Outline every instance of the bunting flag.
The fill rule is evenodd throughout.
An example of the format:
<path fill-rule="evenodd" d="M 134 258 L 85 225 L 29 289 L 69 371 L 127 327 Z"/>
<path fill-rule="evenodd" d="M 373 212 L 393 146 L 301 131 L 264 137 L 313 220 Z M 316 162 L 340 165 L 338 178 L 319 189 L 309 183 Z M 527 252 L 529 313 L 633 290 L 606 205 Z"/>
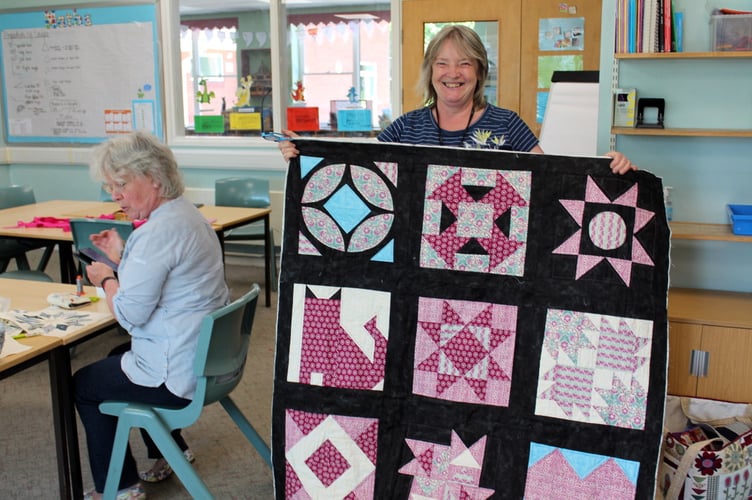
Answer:
<path fill-rule="evenodd" d="M 450 498 L 483 499 L 607 498 L 612 500 L 653 498 L 661 442 L 667 370 L 667 303 L 669 238 L 660 179 L 645 171 L 612 175 L 608 158 L 570 157 L 449 148 L 296 139 L 300 157 L 290 161 L 287 180 L 278 311 L 272 438 L 275 491 L 278 499 Z"/>

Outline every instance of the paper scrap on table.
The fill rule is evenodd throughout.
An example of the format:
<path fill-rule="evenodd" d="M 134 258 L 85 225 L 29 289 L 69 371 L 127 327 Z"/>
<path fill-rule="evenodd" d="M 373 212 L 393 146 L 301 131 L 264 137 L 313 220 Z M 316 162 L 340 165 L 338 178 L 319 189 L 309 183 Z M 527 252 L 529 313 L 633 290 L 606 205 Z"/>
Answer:
<path fill-rule="evenodd" d="M 6 333 L 4 335 L 4 339 L 2 343 L 0 343 L 0 358 L 11 355 L 20 353 L 25 351 L 31 349 L 31 346 L 27 346 L 20 343 L 11 336 Z"/>
<path fill-rule="evenodd" d="M 0 319 L 6 323 L 6 333 L 12 337 L 20 335 L 29 336 L 43 335 L 61 337 L 74 333 L 90 324 L 101 320 L 106 317 L 106 313 L 88 312 L 77 310 L 67 310 L 52 306 L 39 311 L 27 311 L 15 309 L 0 314 Z"/>

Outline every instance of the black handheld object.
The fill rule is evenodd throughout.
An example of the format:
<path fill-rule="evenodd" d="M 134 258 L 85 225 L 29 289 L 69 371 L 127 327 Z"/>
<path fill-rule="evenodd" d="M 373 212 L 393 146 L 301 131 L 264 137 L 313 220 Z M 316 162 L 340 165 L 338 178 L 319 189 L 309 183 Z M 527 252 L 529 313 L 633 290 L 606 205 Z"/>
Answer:
<path fill-rule="evenodd" d="M 87 265 L 90 265 L 94 262 L 99 262 L 103 263 L 107 265 L 114 270 L 117 270 L 118 265 L 106 256 L 105 254 L 94 248 L 81 248 L 76 254 L 77 258 Z"/>

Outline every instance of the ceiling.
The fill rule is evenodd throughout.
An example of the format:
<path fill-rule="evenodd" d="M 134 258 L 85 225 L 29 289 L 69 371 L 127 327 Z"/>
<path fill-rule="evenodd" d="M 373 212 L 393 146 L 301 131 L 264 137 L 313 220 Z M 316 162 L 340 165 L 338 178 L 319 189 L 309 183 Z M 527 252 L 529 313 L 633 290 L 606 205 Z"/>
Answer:
<path fill-rule="evenodd" d="M 269 0 L 179 0 L 179 9 L 180 13 L 185 15 L 204 14 L 249 10 L 268 9 L 269 5 Z M 380 2 L 372 0 L 287 0 L 283 3 L 290 7 L 311 7 L 372 5 Z M 388 3 L 388 0 L 384 0 L 380 3 Z"/>

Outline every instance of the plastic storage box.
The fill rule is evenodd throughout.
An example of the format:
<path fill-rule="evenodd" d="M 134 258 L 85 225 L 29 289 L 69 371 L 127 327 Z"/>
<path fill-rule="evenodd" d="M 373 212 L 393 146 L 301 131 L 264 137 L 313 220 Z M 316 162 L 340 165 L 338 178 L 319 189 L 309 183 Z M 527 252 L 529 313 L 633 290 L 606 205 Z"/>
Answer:
<path fill-rule="evenodd" d="M 727 14 L 723 15 L 715 15 L 711 16 L 711 50 L 716 51 L 747 51 L 752 50 L 752 14 Z"/>
<path fill-rule="evenodd" d="M 728 207 L 729 218 L 732 226 L 732 233 L 739 235 L 752 235 L 752 205 L 729 204 Z"/>

